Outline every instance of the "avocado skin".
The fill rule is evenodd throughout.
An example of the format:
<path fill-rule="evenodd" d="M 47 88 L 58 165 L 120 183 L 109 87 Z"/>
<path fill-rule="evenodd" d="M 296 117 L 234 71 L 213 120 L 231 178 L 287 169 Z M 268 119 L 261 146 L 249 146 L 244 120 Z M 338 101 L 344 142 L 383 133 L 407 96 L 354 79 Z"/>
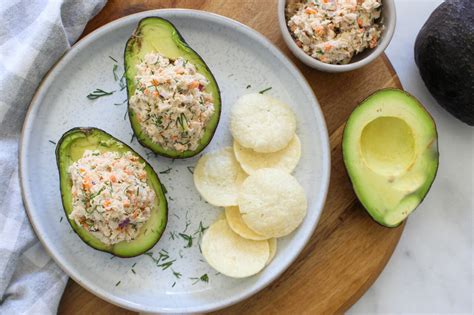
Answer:
<path fill-rule="evenodd" d="M 191 47 L 187 43 L 177 28 L 169 20 L 155 16 L 147 17 L 140 20 L 137 27 L 131 37 L 127 41 L 124 51 L 124 61 L 125 77 L 127 84 L 127 96 L 128 116 L 133 131 L 136 136 L 138 142 L 143 146 L 151 150 L 155 153 L 162 156 L 174 159 L 183 159 L 195 156 L 204 150 L 211 141 L 214 136 L 220 121 L 221 110 L 222 102 L 220 90 L 219 86 L 213 74 L 201 56 Z M 210 75 L 210 80 L 211 84 L 215 84 L 215 88 L 217 91 L 217 98 L 214 103 L 215 105 L 215 112 L 213 115 L 217 115 L 217 121 L 215 122 L 215 126 L 208 126 L 205 128 L 211 127 L 210 131 L 206 130 L 206 132 L 210 132 L 209 140 L 205 143 L 199 146 L 196 150 L 192 151 L 176 152 L 178 151 L 167 151 L 163 149 L 157 150 L 152 146 L 149 145 L 148 141 L 144 139 L 148 137 L 140 133 L 138 127 L 133 124 L 132 115 L 130 111 L 130 102 L 129 85 L 133 84 L 126 74 L 127 72 L 127 68 L 126 57 L 129 46 L 136 38 L 136 33 L 140 28 L 141 24 L 148 20 L 152 20 L 161 21 L 170 25 L 174 28 L 175 35 L 184 46 L 201 60 L 204 67 Z M 159 146 L 156 142 L 154 146 Z"/>
<path fill-rule="evenodd" d="M 151 249 L 160 240 L 167 226 L 168 206 L 166 197 L 161 199 L 160 198 L 160 203 L 164 203 L 165 214 L 164 215 L 164 224 L 161 233 L 155 242 L 139 253 L 131 255 L 123 255 L 118 253 L 114 253 L 109 250 L 95 247 L 92 241 L 81 236 L 75 228 L 74 221 L 69 219 L 69 214 L 67 213 L 64 195 L 64 193 L 61 188 L 61 201 L 66 218 L 74 232 L 82 241 L 93 249 L 111 254 L 114 256 L 122 258 L 132 258 L 143 254 Z M 148 166 L 153 170 L 154 175 L 159 181 L 159 177 L 148 162 L 140 155 L 129 146 L 122 142 L 103 130 L 95 127 L 75 127 L 65 132 L 57 143 L 55 151 L 56 160 L 59 173 L 60 188 L 62 185 L 62 181 L 64 180 L 61 176 L 60 168 L 61 146 L 64 140 L 68 139 L 68 136 L 79 132 L 85 134 L 86 136 L 91 134 L 96 131 L 98 131 L 111 138 L 119 142 L 128 150 L 129 150 L 139 157 Z M 161 186 L 164 187 L 162 183 L 160 182 Z"/>
<path fill-rule="evenodd" d="M 419 69 L 420 74 L 427 88 L 441 106 L 454 116 L 470 126 L 474 126 L 474 0 L 447 0 L 435 9 L 420 31 L 416 39 L 414 51 L 415 55 L 415 61 Z"/>

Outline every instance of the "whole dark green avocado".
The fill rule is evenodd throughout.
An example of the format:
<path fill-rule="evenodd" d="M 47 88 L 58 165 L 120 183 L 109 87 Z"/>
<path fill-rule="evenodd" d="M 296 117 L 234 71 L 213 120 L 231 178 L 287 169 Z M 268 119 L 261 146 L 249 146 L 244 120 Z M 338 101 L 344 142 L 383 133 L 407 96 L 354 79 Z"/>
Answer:
<path fill-rule="evenodd" d="M 416 63 L 422 78 L 430 92 L 438 102 L 442 106 L 455 117 L 469 125 L 474 126 L 474 0 L 447 0 L 437 7 L 425 23 L 417 36 L 414 50 Z"/>

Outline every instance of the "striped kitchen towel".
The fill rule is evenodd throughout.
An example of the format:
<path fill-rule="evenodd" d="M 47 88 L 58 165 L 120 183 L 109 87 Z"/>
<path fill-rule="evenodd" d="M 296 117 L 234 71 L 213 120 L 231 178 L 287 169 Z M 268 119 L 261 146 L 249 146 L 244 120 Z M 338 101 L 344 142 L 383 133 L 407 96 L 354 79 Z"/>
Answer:
<path fill-rule="evenodd" d="M 18 176 L 18 142 L 23 121 L 34 92 L 45 74 L 79 37 L 88 21 L 102 9 L 107 0 L 0 0 L 0 314 L 56 314 L 59 302 L 68 278 L 51 259 L 42 247 L 31 228 L 25 213 L 21 199 Z"/>

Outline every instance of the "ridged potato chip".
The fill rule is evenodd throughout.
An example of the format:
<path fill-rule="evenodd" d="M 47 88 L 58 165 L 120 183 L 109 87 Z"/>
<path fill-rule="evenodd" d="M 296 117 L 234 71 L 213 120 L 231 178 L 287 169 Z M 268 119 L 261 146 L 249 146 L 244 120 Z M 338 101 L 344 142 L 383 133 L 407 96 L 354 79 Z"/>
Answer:
<path fill-rule="evenodd" d="M 250 229 L 243 221 L 238 207 L 234 206 L 225 208 L 225 216 L 228 224 L 231 229 L 236 233 L 242 237 L 247 239 L 256 240 L 265 240 L 270 238 L 259 234 Z"/>
<path fill-rule="evenodd" d="M 194 170 L 194 183 L 201 196 L 209 203 L 216 206 L 228 206 L 237 205 L 237 200 L 239 188 L 241 184 L 247 175 L 241 168 L 239 163 L 235 158 L 232 148 L 227 147 L 218 151 L 206 154 L 200 158 Z"/>
<path fill-rule="evenodd" d="M 210 226 L 208 230 L 204 233 L 201 244 L 202 253 L 209 265 L 221 273 L 227 276 L 237 278 L 249 277 L 257 273 L 263 269 L 270 255 L 269 242 L 265 240 L 263 241 L 257 241 L 245 239 L 232 231 L 226 220 L 218 220 Z"/>
<path fill-rule="evenodd" d="M 253 174 L 246 178 L 240 189 L 238 200 L 239 207 L 243 220 L 249 228 L 262 235 L 269 237 L 281 237 L 289 234 L 297 228 L 305 217 L 307 209 L 307 202 L 304 190 L 295 178 L 289 174 L 281 170 L 268 168 L 258 170 Z"/>
<path fill-rule="evenodd" d="M 295 134 L 293 138 L 285 148 L 276 152 L 270 153 L 258 153 L 251 149 L 245 148 L 236 141 L 234 141 L 233 147 L 236 158 L 239 162 L 243 170 L 249 175 L 253 174 L 256 170 L 264 168 L 275 168 L 280 169 L 288 173 L 292 172 L 298 163 L 301 156 L 301 144 L 298 136 Z"/>
<path fill-rule="evenodd" d="M 266 265 L 269 265 L 275 256 L 277 249 L 277 240 L 276 238 L 272 238 L 268 240 L 269 246 L 269 257 L 266 263 Z"/>
<path fill-rule="evenodd" d="M 284 103 L 267 95 L 256 93 L 252 93 L 240 97 L 232 108 L 230 124 L 230 130 L 235 140 L 239 142 L 243 147 L 251 149 L 257 152 L 266 153 L 275 152 L 284 149 L 294 136 L 296 127 L 296 119 L 292 110 Z"/>

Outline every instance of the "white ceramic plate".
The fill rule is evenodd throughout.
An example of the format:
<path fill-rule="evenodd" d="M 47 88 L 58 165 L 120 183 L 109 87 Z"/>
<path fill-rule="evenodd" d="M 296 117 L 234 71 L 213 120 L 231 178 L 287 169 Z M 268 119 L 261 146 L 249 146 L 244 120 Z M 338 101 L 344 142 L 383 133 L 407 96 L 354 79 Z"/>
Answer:
<path fill-rule="evenodd" d="M 228 306 L 250 296 L 263 288 L 280 275 L 295 259 L 313 233 L 323 207 L 328 188 L 330 165 L 327 130 L 320 108 L 310 87 L 295 66 L 264 37 L 250 28 L 228 18 L 199 11 L 185 10 L 158 10 L 140 13 L 117 20 L 95 31 L 75 45 L 54 68 L 43 82 L 31 105 L 23 128 L 20 157 L 21 182 L 24 200 L 30 220 L 38 236 L 56 262 L 78 283 L 103 299 L 132 310 L 147 312 L 204 312 Z M 147 158 L 157 172 L 170 171 L 158 175 L 168 191 L 169 205 L 169 221 L 164 235 L 151 251 L 157 256 L 160 250 L 165 249 L 175 261 L 170 269 L 163 270 L 155 265 L 150 257 L 144 255 L 128 259 L 114 258 L 109 254 L 97 251 L 87 246 L 72 230 L 64 215 L 61 203 L 54 145 L 65 131 L 78 126 L 94 126 L 102 129 L 129 144 L 132 132 L 128 119 L 124 120 L 126 105 L 113 105 L 127 99 L 125 90 L 120 91 L 112 72 L 114 63 L 109 56 L 118 60 L 121 75 L 125 43 L 141 19 L 148 16 L 160 16 L 173 22 L 190 46 L 200 54 L 215 76 L 220 87 L 223 101 L 221 120 L 214 138 L 205 151 L 213 150 L 232 144 L 228 124 L 229 109 L 240 95 L 273 87 L 266 93 L 286 101 L 295 111 L 298 122 L 297 132 L 302 142 L 302 158 L 295 172 L 296 177 L 306 190 L 309 204 L 308 214 L 303 223 L 295 232 L 279 241 L 277 254 L 273 262 L 258 275 L 245 279 L 232 279 L 218 274 L 203 261 L 195 239 L 192 248 L 184 248 L 186 242 L 177 235 L 173 240 L 171 233 L 179 234 L 189 224 L 186 233 L 195 233 L 201 221 L 206 227 L 223 211 L 202 201 L 194 186 L 189 167 L 195 165 L 198 157 L 185 160 L 174 160 L 153 156 L 135 141 L 131 145 L 138 153 Z M 117 90 L 113 95 L 91 101 L 85 97 L 97 87 L 107 91 Z M 209 275 L 209 282 L 193 280 L 205 274 Z M 173 270 L 183 275 L 178 280 Z"/>

